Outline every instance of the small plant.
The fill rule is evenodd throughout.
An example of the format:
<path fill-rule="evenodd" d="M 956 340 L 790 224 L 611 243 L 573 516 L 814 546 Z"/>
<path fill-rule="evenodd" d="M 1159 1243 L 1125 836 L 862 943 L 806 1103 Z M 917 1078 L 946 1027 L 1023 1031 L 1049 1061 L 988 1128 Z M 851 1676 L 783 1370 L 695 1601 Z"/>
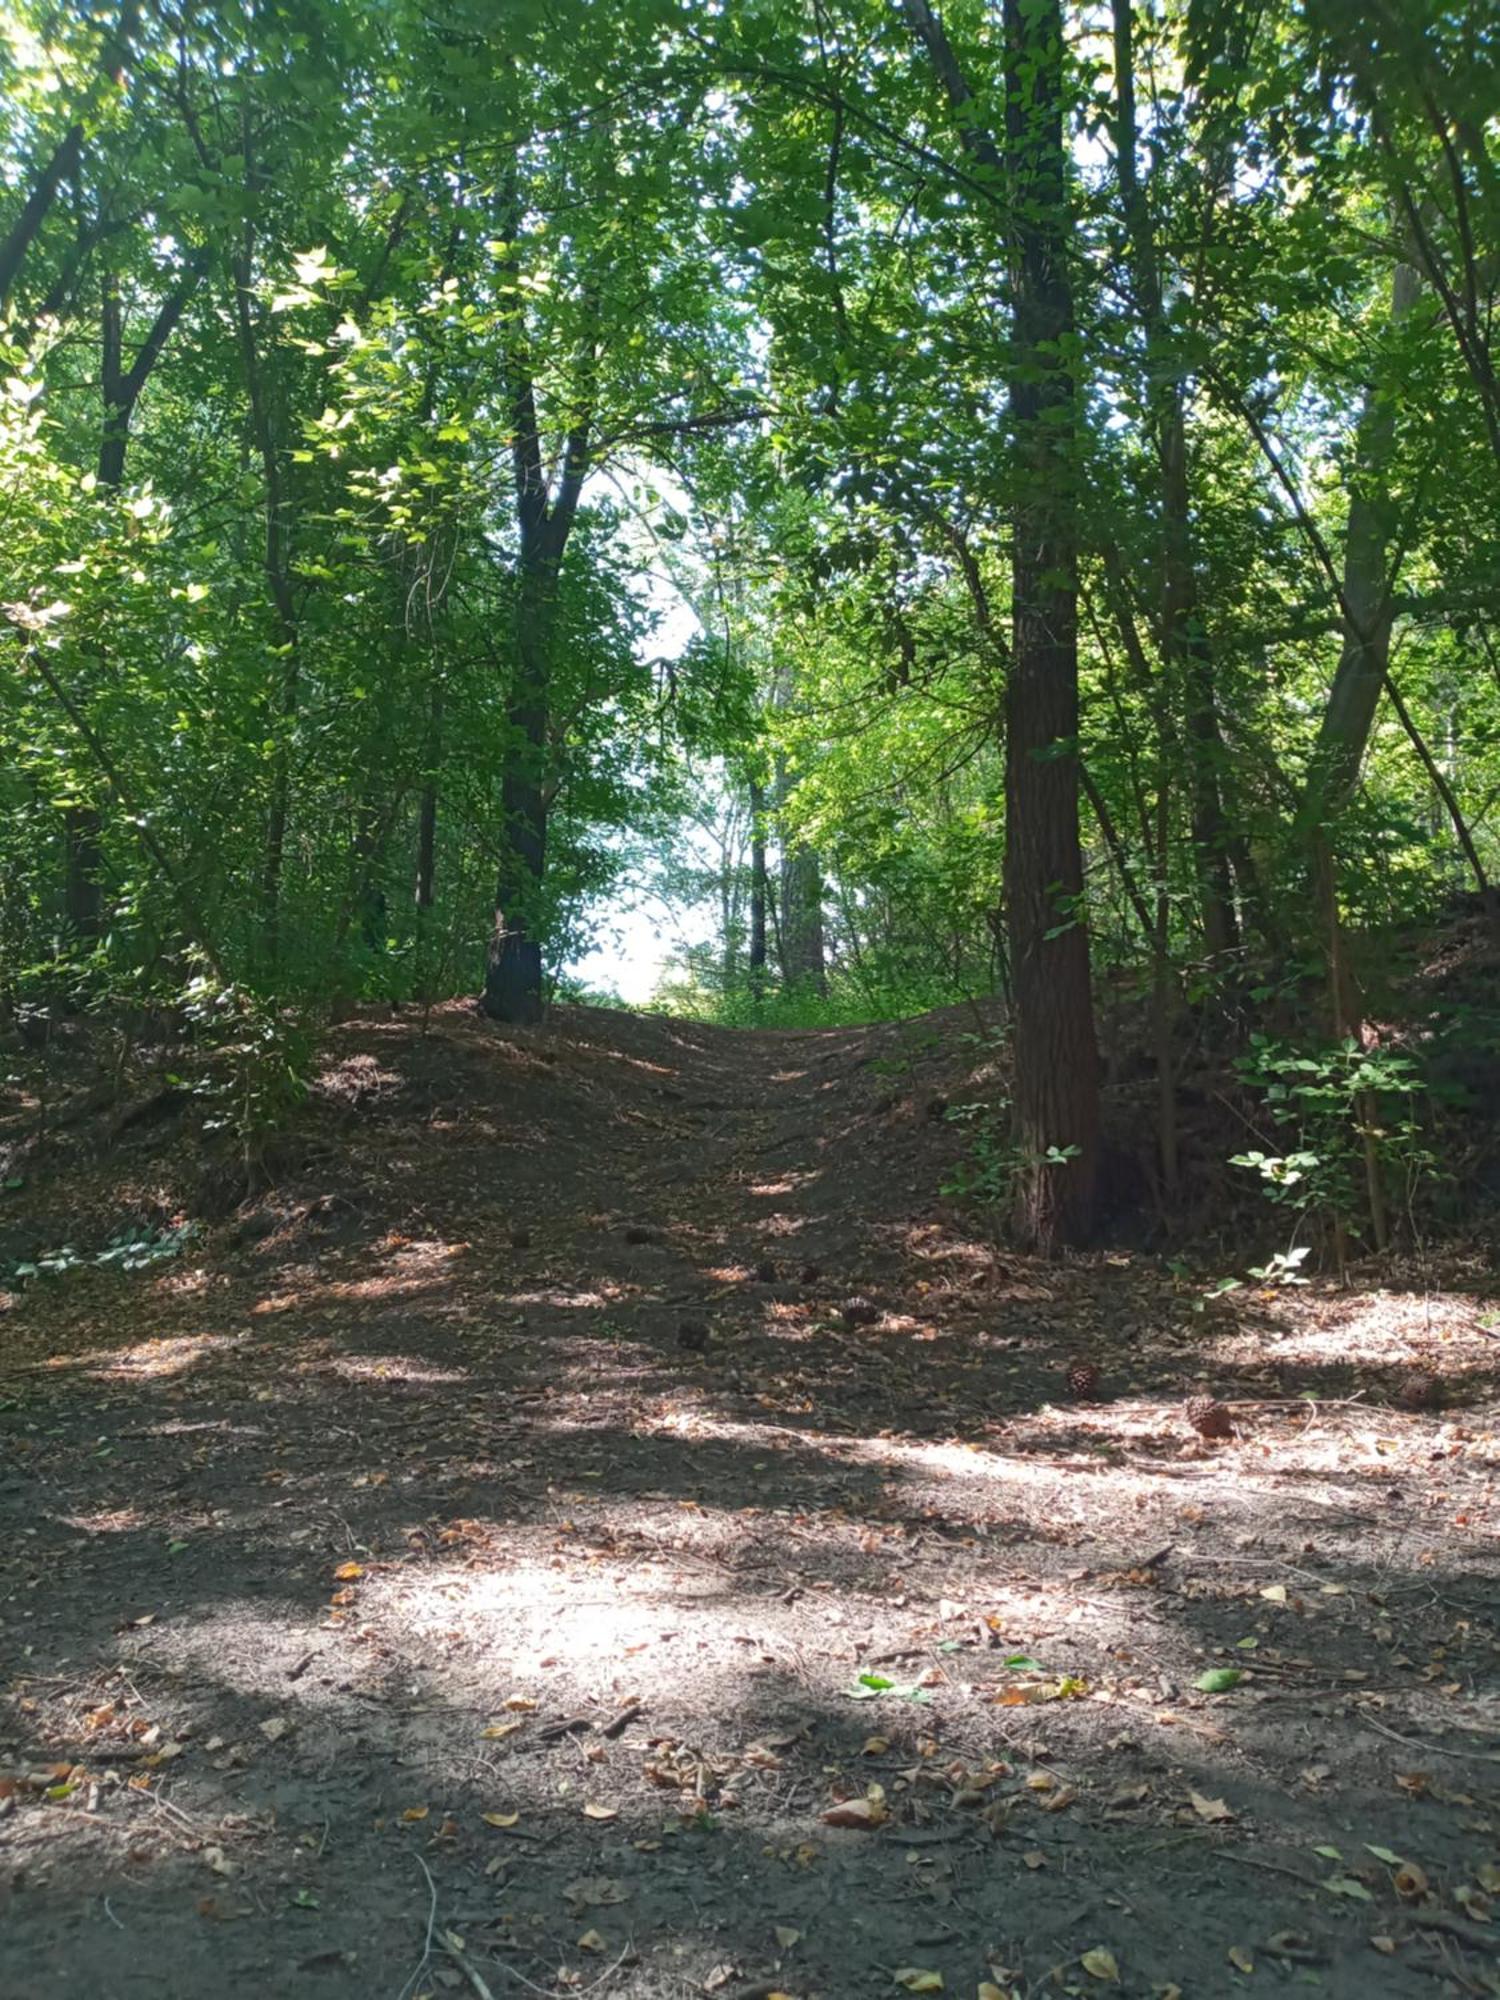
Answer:
<path fill-rule="evenodd" d="M 949 1105 L 944 1115 L 949 1122 L 970 1124 L 976 1127 L 970 1151 L 940 1188 L 943 1194 L 999 1207 L 1008 1205 L 1023 1175 L 1041 1166 L 1059 1167 L 1077 1157 L 1082 1149 L 1074 1143 L 1064 1147 L 1053 1145 L 1036 1154 L 1016 1144 L 1008 1135 L 1008 1106 L 983 1103 Z"/>
<path fill-rule="evenodd" d="M 74 1246 L 64 1245 L 33 1260 L 19 1263 L 13 1267 L 12 1276 L 17 1282 L 36 1277 L 60 1276 L 71 1270 L 87 1266 L 105 1268 L 116 1266 L 127 1271 L 134 1271 L 177 1257 L 197 1233 L 197 1225 L 190 1221 L 162 1230 L 131 1230 L 117 1236 L 102 1250 L 91 1254 L 78 1251 Z"/>
<path fill-rule="evenodd" d="M 1310 1052 L 1257 1033 L 1237 1068 L 1246 1082 L 1259 1091 L 1272 1122 L 1286 1130 L 1290 1143 L 1283 1153 L 1255 1149 L 1232 1156 L 1231 1163 L 1256 1173 L 1269 1201 L 1292 1210 L 1298 1223 L 1312 1215 L 1331 1226 L 1337 1238 L 1345 1232 L 1360 1238 L 1370 1226 L 1378 1243 L 1383 1236 L 1385 1188 L 1400 1187 L 1403 1207 L 1409 1211 L 1421 1179 L 1437 1167 L 1416 1114 L 1415 1101 L 1426 1086 L 1410 1059 L 1392 1050 L 1363 1048 L 1352 1038 Z M 1269 1283 L 1301 1282 L 1289 1264 L 1307 1255 L 1290 1249 L 1251 1274 Z"/>

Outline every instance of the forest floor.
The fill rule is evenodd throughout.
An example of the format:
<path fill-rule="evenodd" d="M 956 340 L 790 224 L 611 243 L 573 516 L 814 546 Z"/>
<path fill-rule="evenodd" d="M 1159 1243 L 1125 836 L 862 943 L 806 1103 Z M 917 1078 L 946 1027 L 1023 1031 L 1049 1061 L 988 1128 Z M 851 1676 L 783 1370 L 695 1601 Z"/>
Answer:
<path fill-rule="evenodd" d="M 1382 1271 L 1361 1289 L 1236 1294 L 1205 1312 L 1156 1258 L 1108 1250 L 1046 1268 L 995 1250 L 935 1192 L 966 1134 L 937 1114 L 976 1066 L 963 1015 L 870 1030 L 759 1035 L 565 1008 L 544 1033 L 499 1032 L 456 1005 L 417 1023 L 364 1017 L 335 1030 L 276 1188 L 145 1269 L 83 1264 L 19 1287 L 0 1318 L 0 1991 L 7 2000 L 232 2000 L 596 1994 L 600 2000 L 901 1995 L 1500 1994 L 1500 1358 L 1485 1267 Z M 0 1224 L 93 1251 L 132 1218 L 176 1211 L 182 1152 L 170 1106 L 16 1176 Z M 1203 1379 L 1237 1405 L 1238 1438 L 1207 1445 L 1182 1420 L 1183 1389 Z M 1416 1368 L 1440 1377 L 1442 1407 L 1408 1413 L 1396 1398 Z M 1069 1402 L 1062 1371 L 1085 1355 L 1104 1367 L 1096 1400 Z M 837 1305 L 858 1291 L 879 1308 L 872 1325 L 846 1326 Z"/>

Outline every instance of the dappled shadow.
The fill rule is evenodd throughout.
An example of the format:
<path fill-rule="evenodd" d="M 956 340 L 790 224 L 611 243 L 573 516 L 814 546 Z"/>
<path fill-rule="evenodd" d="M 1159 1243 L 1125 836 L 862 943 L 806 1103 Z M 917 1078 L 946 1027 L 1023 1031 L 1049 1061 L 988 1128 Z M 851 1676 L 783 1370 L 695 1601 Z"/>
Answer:
<path fill-rule="evenodd" d="M 1193 1289 L 1146 1262 L 1106 1257 L 1041 1268 L 1002 1253 L 935 1199 L 932 1053 L 870 1036 L 747 1037 L 596 1015 L 532 1037 L 444 1019 L 428 1043 L 400 1023 L 354 1023 L 332 1052 L 315 1115 L 345 1134 L 345 1154 L 275 1197 L 275 1231 L 209 1246 L 192 1272 L 82 1279 L 25 1301 L 0 1418 L 0 1572 L 6 1597 L 0 1773 L 4 1989 L 43 1996 L 95 1986 L 136 2000 L 170 1961 L 178 1991 L 252 1998 L 314 1979 L 331 1996 L 401 1992 L 435 1917 L 497 1994 L 511 1972 L 550 1994 L 589 1985 L 636 2000 L 701 1991 L 880 1992 L 900 1967 L 936 1968 L 956 1993 L 1003 1967 L 1028 1994 L 1097 1945 L 1116 1953 L 1125 1991 L 1228 1992 L 1232 1948 L 1284 1983 L 1313 1972 L 1333 1995 L 1394 1994 L 1472 1953 L 1496 1728 L 1488 1687 L 1500 1613 L 1493 1515 L 1495 1358 L 1469 1296 L 1235 1297 L 1199 1315 Z M 1238 1439 L 1205 1446 L 1182 1419 L 1183 1390 L 1204 1379 L 1234 1404 Z M 1436 1365 L 1447 1407 L 1412 1413 L 1381 1401 Z M 1426 1902 L 1402 1902 L 1376 1849 L 1420 1862 Z M 1064 1372 L 1082 1357 L 1103 1371 L 1091 1401 L 1070 1398 Z M 878 1787 L 866 1831 L 824 1821 Z M 874 1322 L 850 1325 L 840 1305 L 854 1291 L 874 1300 Z M 425 1984 L 463 1978 L 441 1942 Z"/>

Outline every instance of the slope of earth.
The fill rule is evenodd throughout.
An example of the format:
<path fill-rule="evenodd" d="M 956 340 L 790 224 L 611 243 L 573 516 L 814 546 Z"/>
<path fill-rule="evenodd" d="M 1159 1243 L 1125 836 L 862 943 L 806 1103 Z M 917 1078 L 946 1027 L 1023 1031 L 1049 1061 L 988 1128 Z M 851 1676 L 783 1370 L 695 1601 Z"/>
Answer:
<path fill-rule="evenodd" d="M 543 1033 L 501 1033 L 455 1005 L 429 1026 L 362 1018 L 334 1032 L 276 1191 L 142 1269 L 86 1261 L 126 1217 L 171 1213 L 187 1132 L 142 1120 L 27 1169 L 25 1230 L 66 1232 L 84 1262 L 27 1280 L 0 1320 L 0 1991 L 12 2000 L 500 1995 L 963 1995 L 1500 1992 L 1500 1727 L 1496 1371 L 1485 1274 L 1450 1270 L 1448 1288 L 1387 1270 L 1379 1290 L 1231 1296 L 1207 1315 L 1158 1264 L 1115 1252 L 1044 1268 L 992 1250 L 937 1193 L 966 1135 L 937 1113 L 983 1086 L 964 1015 L 876 1030 L 770 1035 L 563 1009 Z M 1235 1438 L 1205 1444 L 1183 1422 L 1183 1388 L 1201 1381 L 1234 1404 Z M 1103 1377 L 1087 1399 L 1068 1399 L 1066 1369 L 1092 1357 Z M 1437 1408 L 1399 1406 L 1417 1371 L 1438 1377 Z"/>

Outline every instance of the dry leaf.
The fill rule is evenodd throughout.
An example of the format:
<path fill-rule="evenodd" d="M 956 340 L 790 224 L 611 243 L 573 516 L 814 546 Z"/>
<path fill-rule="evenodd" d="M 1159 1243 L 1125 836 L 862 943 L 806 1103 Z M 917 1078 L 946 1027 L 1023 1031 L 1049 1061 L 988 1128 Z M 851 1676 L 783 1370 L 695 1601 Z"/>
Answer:
<path fill-rule="evenodd" d="M 912 1993 L 934 1993 L 944 1990 L 944 1981 L 940 1972 L 910 1967 L 897 1969 L 893 1975 L 895 1982 Z"/>
<path fill-rule="evenodd" d="M 1289 1600 L 1286 1585 L 1278 1583 L 1263 1587 L 1258 1594 L 1264 1600 L 1275 1603 L 1285 1603 Z"/>
<path fill-rule="evenodd" d="M 1396 1951 L 1396 1941 L 1390 1935 L 1376 1934 L 1370 1937 L 1369 1942 L 1376 1951 L 1387 1956 L 1393 1956 Z"/>
<path fill-rule="evenodd" d="M 1429 1886 L 1428 1878 L 1419 1865 L 1405 1861 L 1396 1870 L 1393 1881 L 1397 1894 L 1405 1900 L 1413 1900 L 1426 1894 Z"/>
<path fill-rule="evenodd" d="M 861 1754 L 868 1756 L 877 1756 L 885 1754 L 890 1748 L 889 1739 L 876 1735 L 868 1738 L 863 1745 Z"/>
<path fill-rule="evenodd" d="M 1233 1821 L 1236 1815 L 1223 1798 L 1212 1799 L 1190 1790 L 1189 1799 L 1194 1811 L 1200 1819 L 1210 1822 L 1224 1822 Z"/>
<path fill-rule="evenodd" d="M 502 1740 L 520 1730 L 524 1726 L 520 1721 L 488 1726 L 480 1733 L 485 1740 Z"/>
<path fill-rule="evenodd" d="M 518 1695 L 513 1695 L 504 1702 L 503 1706 L 507 1711 L 518 1712 L 534 1712 L 539 1704 L 533 1699 Z"/>
<path fill-rule="evenodd" d="M 822 1823 L 834 1827 L 873 1830 L 883 1824 L 889 1816 L 887 1809 L 882 1801 L 868 1797 L 841 1802 L 821 1814 Z"/>
<path fill-rule="evenodd" d="M 790 1950 L 801 1940 L 803 1933 L 799 1930 L 792 1927 L 777 1925 L 774 1932 L 778 1947 L 783 1950 Z"/>
<path fill-rule="evenodd" d="M 273 1716 L 262 1720 L 259 1726 L 261 1734 L 269 1741 L 274 1743 L 286 1735 L 292 1726 L 286 1718 L 279 1716 Z"/>
<path fill-rule="evenodd" d="M 341 1582 L 348 1582 L 360 1579 L 365 1573 L 362 1565 L 354 1561 L 348 1561 L 338 1567 L 334 1572 L 334 1579 Z"/>
<path fill-rule="evenodd" d="M 1030 1850 L 1022 1854 L 1023 1864 L 1030 1870 L 1034 1871 L 1047 1866 L 1047 1856 L 1041 1850 Z"/>
<path fill-rule="evenodd" d="M 1107 1948 L 1099 1947 L 1084 1953 L 1080 1960 L 1081 1967 L 1095 1978 L 1102 1981 L 1118 1981 L 1120 1976 L 1117 1962 L 1114 1956 Z"/>
<path fill-rule="evenodd" d="M 404 1822 L 422 1822 L 429 1816 L 430 1808 L 426 1805 L 408 1807 L 402 1812 L 401 1817 Z"/>
<path fill-rule="evenodd" d="M 510 1813 L 487 1812 L 480 1815 L 482 1821 L 489 1826 L 500 1829 L 508 1829 L 518 1824 L 520 1817 L 519 1811 Z"/>
<path fill-rule="evenodd" d="M 1229 1947 L 1226 1955 L 1230 1963 L 1239 1971 L 1248 1975 L 1254 1972 L 1254 1960 L 1249 1951 L 1239 1946 Z"/>
<path fill-rule="evenodd" d="M 606 1948 L 605 1941 L 601 1934 L 595 1929 L 590 1929 L 580 1936 L 576 1943 L 580 1950 L 596 1953 L 603 1952 Z"/>
<path fill-rule="evenodd" d="M 594 1821 L 606 1821 L 611 1820 L 618 1816 L 618 1808 L 593 1802 L 584 1804 L 583 1811 L 584 1816 Z"/>

